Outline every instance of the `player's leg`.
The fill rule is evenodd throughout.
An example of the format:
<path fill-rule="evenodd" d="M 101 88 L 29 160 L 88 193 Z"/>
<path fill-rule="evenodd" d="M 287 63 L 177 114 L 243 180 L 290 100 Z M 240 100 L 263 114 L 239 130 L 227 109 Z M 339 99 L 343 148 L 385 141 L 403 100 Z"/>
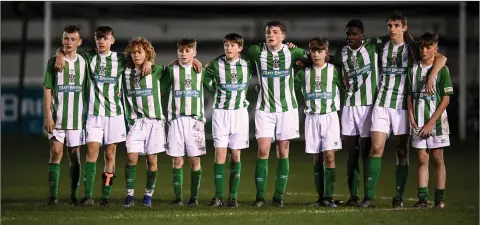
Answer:
<path fill-rule="evenodd" d="M 318 199 L 316 203 L 312 204 L 313 207 L 321 206 L 324 194 L 324 171 L 323 154 L 320 153 L 321 147 L 321 138 L 320 127 L 317 120 L 317 116 L 313 115 L 307 114 L 305 118 L 305 131 L 304 129 L 305 137 L 305 153 L 313 155 L 313 166 L 314 182 L 316 190 L 318 195 Z"/>
<path fill-rule="evenodd" d="M 183 157 L 185 154 L 185 148 L 183 131 L 182 118 L 178 118 L 173 120 L 169 122 L 167 141 L 168 139 L 167 155 L 172 156 L 172 181 L 175 198 L 170 204 L 175 205 L 183 206 L 183 165 L 184 161 Z"/>
<path fill-rule="evenodd" d="M 183 165 L 184 161 L 183 156 L 179 156 L 181 157 L 174 157 L 172 158 L 173 168 L 173 173 L 172 180 L 175 197 L 175 201 L 174 199 L 170 204 L 183 206 Z"/>
<path fill-rule="evenodd" d="M 104 129 L 103 125 L 104 121 L 103 117 L 90 115 L 87 117 L 86 128 L 86 135 L 87 149 L 85 166 L 84 173 L 84 198 L 80 202 L 81 205 L 88 206 L 93 206 L 94 202 L 92 198 L 95 178 L 96 172 L 96 160 L 97 162 L 100 147 L 103 140 Z"/>
<path fill-rule="evenodd" d="M 213 206 L 218 207 L 223 206 L 225 171 L 226 166 L 225 163 L 227 156 L 227 151 L 229 135 L 230 122 L 229 117 L 228 110 L 222 110 L 214 109 L 212 113 L 212 132 L 214 141 L 215 151 L 214 166 L 213 164 L 214 171 L 214 175 L 215 195 L 212 199 L 208 206 Z"/>
<path fill-rule="evenodd" d="M 145 192 L 143 200 L 143 205 L 149 207 L 151 207 L 152 203 L 152 198 L 154 191 L 156 183 L 157 173 L 157 154 L 149 154 L 151 155 L 147 155 L 147 162 L 146 183 Z"/>
<path fill-rule="evenodd" d="M 383 107 L 374 107 L 372 114 L 372 122 L 371 133 L 372 145 L 369 156 L 367 161 L 366 180 L 365 179 L 366 184 L 365 186 L 367 190 L 366 195 L 364 199 L 360 205 L 362 207 L 370 207 L 374 206 L 374 201 L 376 197 L 376 187 L 380 176 L 381 168 L 381 162 L 387 136 L 390 131 L 390 119 L 388 109 Z"/>
<path fill-rule="evenodd" d="M 298 109 L 297 111 L 296 109 L 281 113 L 276 113 L 277 119 L 276 128 L 277 126 L 276 135 L 277 140 L 278 138 L 277 155 L 278 161 L 277 166 L 275 186 L 275 192 L 273 197 L 272 206 L 283 206 L 283 194 L 285 193 L 289 174 L 289 148 L 290 140 L 299 137 Z"/>
<path fill-rule="evenodd" d="M 71 191 L 69 204 L 76 205 L 79 203 L 78 198 L 78 191 L 80 184 L 81 167 L 80 152 L 80 146 L 85 144 L 84 134 L 84 130 L 66 130 L 65 144 L 68 148 L 69 167 L 70 183 L 70 189 Z"/>
<path fill-rule="evenodd" d="M 255 117 L 255 134 L 258 144 L 258 153 L 256 163 L 255 174 L 256 196 L 256 200 L 252 204 L 252 206 L 260 207 L 265 204 L 265 194 L 267 182 L 268 172 L 268 161 L 272 140 L 274 136 L 276 118 L 274 113 L 270 113 L 256 110 Z"/>
<path fill-rule="evenodd" d="M 201 165 L 201 161 L 199 156 L 193 156 L 191 157 L 190 157 L 191 177 L 190 195 L 189 206 L 192 207 L 198 206 L 198 199 L 201 180 L 202 174 Z"/>
<path fill-rule="evenodd" d="M 442 135 L 440 136 L 436 136 L 430 137 L 427 141 L 428 146 L 432 148 L 432 157 L 434 162 L 435 168 L 435 175 L 436 179 L 435 186 L 435 207 L 444 208 L 445 206 L 444 202 L 445 190 L 446 174 L 446 170 L 444 160 L 443 151 L 445 147 L 450 146 L 449 135 Z"/>
<path fill-rule="evenodd" d="M 241 173 L 241 159 L 240 161 L 241 150 L 233 149 L 231 149 L 230 160 L 230 170 L 229 187 L 229 191 L 228 206 L 231 207 L 238 207 L 237 196 L 240 181 Z"/>
<path fill-rule="evenodd" d="M 409 138 L 409 127 L 408 110 L 403 110 L 389 109 L 391 117 L 393 134 L 397 137 L 398 143 L 396 147 L 397 162 L 396 171 L 396 194 L 392 201 L 392 207 L 403 207 L 403 195 L 405 188 L 408 176 L 409 160 L 409 150 L 408 146 Z"/>
<path fill-rule="evenodd" d="M 342 111 L 342 119 L 341 121 L 342 125 L 343 145 L 344 149 L 348 151 L 347 170 L 347 180 L 348 186 L 350 193 L 350 197 L 346 204 L 348 206 L 357 206 L 359 202 L 359 173 L 360 175 L 359 164 L 360 150 L 358 145 L 360 134 L 359 130 L 355 121 L 355 115 L 354 106 L 345 106 Z"/>
<path fill-rule="evenodd" d="M 417 194 L 418 198 L 418 202 L 416 203 L 415 203 L 414 207 L 425 208 L 427 207 L 428 195 L 428 191 L 429 169 L 429 154 L 426 148 L 421 148 L 423 149 L 417 149 L 417 156 L 418 168 L 417 173 L 418 190 Z"/>
<path fill-rule="evenodd" d="M 127 145 L 127 162 L 125 166 L 125 180 L 127 195 L 123 205 L 126 207 L 130 207 L 134 206 L 134 194 L 136 179 L 136 174 L 138 159 L 138 151 L 134 151 L 134 149 L 140 149 L 134 147 L 135 145 L 139 147 L 144 146 L 139 143 L 129 142 Z"/>
<path fill-rule="evenodd" d="M 333 197 L 335 185 L 335 180 L 336 176 L 335 171 L 335 150 L 324 150 L 323 152 L 325 168 L 324 174 L 325 178 L 325 192 L 323 200 L 323 205 L 329 207 L 337 207 L 337 206 L 333 201 Z"/>
<path fill-rule="evenodd" d="M 314 153 L 313 156 L 314 177 L 314 182 L 316 190 L 318 195 L 318 199 L 316 203 L 312 204 L 311 206 L 317 207 L 322 205 L 323 195 L 324 197 L 325 176 L 324 178 L 325 172 L 325 166 L 323 156 L 323 154 Z"/>
<path fill-rule="evenodd" d="M 47 204 L 49 205 L 58 203 L 58 188 L 60 173 L 60 164 L 63 154 L 63 142 L 65 135 L 65 130 L 58 130 L 54 129 L 50 135 L 49 133 L 50 147 L 50 153 L 48 171 L 49 192 L 49 196 L 47 200 Z"/>
<path fill-rule="evenodd" d="M 205 139 L 204 122 L 188 117 L 187 116 L 185 124 L 188 126 L 184 126 L 188 129 L 187 134 L 189 138 L 185 138 L 185 145 L 187 153 L 190 159 L 191 174 L 190 199 L 188 204 L 190 207 L 194 207 L 198 206 L 198 201 L 200 185 L 201 184 L 202 172 L 200 156 L 206 154 L 206 146 Z"/>
<path fill-rule="evenodd" d="M 366 185 L 367 175 L 366 173 L 368 165 L 368 160 L 370 152 L 372 145 L 371 137 L 372 117 L 373 106 L 362 106 L 357 108 L 358 110 L 357 114 L 358 119 L 356 122 L 360 132 L 359 146 L 360 154 L 362 160 L 362 164 L 364 187 L 364 196 L 366 196 L 367 189 Z"/>
<path fill-rule="evenodd" d="M 337 112 L 334 112 L 323 115 L 320 115 L 319 120 L 321 131 L 322 140 L 322 144 L 320 149 L 323 154 L 323 156 L 325 167 L 324 173 L 325 181 L 325 192 L 323 200 L 322 205 L 329 207 L 337 207 L 337 204 L 334 203 L 333 197 L 335 185 L 336 176 L 335 169 L 335 153 L 338 149 L 342 149 L 341 141 L 340 128 L 340 124 Z"/>

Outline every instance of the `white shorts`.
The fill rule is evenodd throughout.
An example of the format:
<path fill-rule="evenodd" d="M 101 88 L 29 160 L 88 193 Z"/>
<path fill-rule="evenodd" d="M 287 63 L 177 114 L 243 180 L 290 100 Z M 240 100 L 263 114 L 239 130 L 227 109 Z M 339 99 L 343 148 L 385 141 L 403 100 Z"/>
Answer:
<path fill-rule="evenodd" d="M 221 147 L 226 148 L 227 147 L 231 149 L 244 149 L 249 147 L 249 117 L 247 108 L 242 108 L 237 110 L 233 110 L 213 109 L 212 118 L 212 130 L 215 148 Z"/>
<path fill-rule="evenodd" d="M 425 139 L 415 135 L 412 135 L 412 145 L 414 148 L 421 149 L 433 149 L 445 147 L 450 146 L 449 135 L 431 136 Z"/>
<path fill-rule="evenodd" d="M 344 106 L 342 112 L 341 118 L 342 130 L 342 135 L 351 136 L 359 136 L 363 138 L 372 136 L 370 131 L 372 123 L 372 112 L 373 106 Z"/>
<path fill-rule="evenodd" d="M 110 117 L 104 116 L 100 116 L 88 115 L 87 119 L 86 128 L 86 135 L 87 143 L 92 142 L 97 142 L 106 145 L 122 142 L 126 140 L 126 130 L 124 117 L 123 115 Z"/>
<path fill-rule="evenodd" d="M 279 112 L 275 113 L 265 112 L 260 110 L 256 110 L 255 117 L 255 134 L 256 138 L 269 137 L 278 140 L 288 140 L 300 137 L 299 130 L 299 120 L 298 109 L 294 109 L 286 112 Z"/>
<path fill-rule="evenodd" d="M 204 131 L 205 122 L 197 120 L 191 117 L 183 116 L 184 117 L 179 117 L 173 120 L 169 123 L 168 136 L 168 142 L 167 155 L 174 157 L 183 157 L 186 151 L 189 157 L 193 157 L 200 156 L 206 154 L 205 129 Z"/>
<path fill-rule="evenodd" d="M 371 131 L 383 132 L 389 134 L 392 130 L 394 135 L 398 135 L 409 134 L 409 126 L 408 111 L 401 109 L 393 109 L 384 107 L 374 106 L 372 114 L 372 122 Z"/>
<path fill-rule="evenodd" d="M 342 148 L 342 145 L 340 131 L 340 124 L 337 112 L 331 112 L 323 115 L 319 114 L 307 114 L 305 120 L 305 149 L 306 153 L 313 154 L 317 154 L 324 151 L 333 150 L 338 150 Z"/>
<path fill-rule="evenodd" d="M 80 146 L 85 144 L 85 133 L 83 129 L 75 130 L 65 130 L 53 129 L 52 134 L 48 133 L 48 138 L 49 140 L 54 137 L 58 141 L 64 144 L 68 147 L 75 147 Z"/>
<path fill-rule="evenodd" d="M 131 126 L 126 139 L 126 143 L 127 153 L 138 153 L 141 155 L 151 155 L 166 151 L 165 150 L 166 141 L 165 132 L 165 123 L 163 120 L 147 118 L 138 118 L 140 119 L 135 119 L 134 124 Z"/>

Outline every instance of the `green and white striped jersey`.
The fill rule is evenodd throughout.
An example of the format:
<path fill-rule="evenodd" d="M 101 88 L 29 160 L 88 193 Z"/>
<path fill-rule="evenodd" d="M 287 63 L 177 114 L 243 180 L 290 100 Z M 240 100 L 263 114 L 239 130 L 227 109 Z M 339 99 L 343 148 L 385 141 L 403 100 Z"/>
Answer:
<path fill-rule="evenodd" d="M 192 65 L 187 65 L 185 66 L 179 65 L 169 66 L 168 70 L 161 80 L 161 84 L 169 87 L 170 91 L 168 102 L 168 120 L 169 122 L 181 116 L 189 116 L 201 121 L 205 122 L 204 109 L 203 79 L 203 74 L 195 72 Z"/>
<path fill-rule="evenodd" d="M 359 49 L 353 50 L 347 45 L 346 45 L 337 51 L 334 60 L 335 64 L 342 67 L 341 76 L 346 82 L 346 96 L 344 104 L 346 106 L 363 106 L 374 105 L 377 94 L 380 79 L 379 78 L 377 45 L 382 40 L 376 39 L 369 39 L 365 40 L 363 45 Z"/>
<path fill-rule="evenodd" d="M 218 109 L 234 110 L 248 107 L 249 103 L 246 98 L 248 88 L 251 76 L 251 66 L 250 62 L 242 58 L 232 61 L 227 61 L 224 55 L 211 61 L 206 69 L 204 76 L 204 86 L 210 90 L 215 90 L 215 92 L 213 108 Z"/>
<path fill-rule="evenodd" d="M 72 60 L 65 59 L 66 63 L 64 70 L 61 72 L 56 72 L 55 65 L 56 58 L 54 57 L 49 59 L 44 79 L 44 87 L 52 90 L 52 96 L 51 107 L 52 117 L 55 124 L 55 129 L 60 129 L 65 130 L 69 129 L 76 130 L 83 128 L 84 118 L 84 111 L 83 107 L 84 103 L 84 92 L 86 89 L 86 79 L 88 76 L 88 64 L 82 56 L 77 54 L 76 59 Z"/>
<path fill-rule="evenodd" d="M 161 97 L 161 89 L 160 80 L 164 71 L 164 67 L 161 65 L 152 65 L 152 73 L 146 76 L 141 76 L 141 70 L 136 68 L 126 68 L 123 77 L 123 81 L 125 104 L 125 114 L 129 124 L 133 123 L 136 118 L 150 118 L 163 120 L 164 116 L 162 112 Z"/>
<path fill-rule="evenodd" d="M 268 112 L 285 112 L 293 109 L 297 109 L 298 106 L 294 89 L 294 78 L 293 65 L 296 60 L 306 60 L 307 58 L 306 52 L 300 48 L 295 48 L 289 49 L 287 45 L 284 44 L 280 50 L 275 51 L 268 49 L 267 44 L 263 44 L 259 45 L 253 45 L 248 48 L 248 58 L 252 63 L 254 62 L 256 66 L 260 87 L 256 109 Z"/>
<path fill-rule="evenodd" d="M 121 98 L 122 87 L 121 82 L 122 78 L 121 77 L 125 70 L 126 66 L 126 59 L 122 54 L 110 51 L 110 53 L 103 55 L 96 52 L 97 51 L 81 49 L 79 53 L 86 58 L 90 65 L 91 75 L 89 78 L 88 109 L 88 114 L 98 116 L 114 116 L 123 115 L 123 110 Z"/>
<path fill-rule="evenodd" d="M 333 64 L 325 63 L 321 68 L 311 67 L 307 67 L 303 70 L 299 70 L 295 76 L 295 85 L 298 89 L 300 87 L 304 96 L 306 106 L 305 109 L 305 114 L 325 114 L 338 111 L 340 108 L 340 90 L 342 87 L 340 75 Z"/>
<path fill-rule="evenodd" d="M 389 41 L 384 44 L 381 60 L 382 65 L 381 76 L 381 84 L 375 104 L 377 106 L 385 107 L 395 109 L 407 109 L 406 98 L 406 91 L 405 82 L 408 69 L 414 63 L 410 60 L 408 48 L 410 48 L 406 42 L 399 45 L 396 45 Z"/>
<path fill-rule="evenodd" d="M 435 95 L 431 96 L 427 93 L 425 88 L 427 81 L 432 69 L 432 65 L 423 68 L 419 62 L 414 64 L 412 69 L 409 70 L 407 82 L 408 94 L 412 96 L 414 116 L 416 124 L 420 127 L 424 126 L 433 115 L 443 96 L 454 94 L 448 67 L 446 66 L 442 68 L 435 78 L 436 90 Z M 435 126 L 432 129 L 432 134 L 439 135 L 449 134 L 449 127 L 446 109 L 442 113 L 440 118 L 435 122 Z"/>

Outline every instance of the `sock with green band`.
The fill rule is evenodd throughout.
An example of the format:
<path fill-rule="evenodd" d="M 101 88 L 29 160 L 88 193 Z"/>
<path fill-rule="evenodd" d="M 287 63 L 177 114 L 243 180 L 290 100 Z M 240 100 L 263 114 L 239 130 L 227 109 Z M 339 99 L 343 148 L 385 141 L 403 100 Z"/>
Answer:
<path fill-rule="evenodd" d="M 264 199 L 266 190 L 268 171 L 268 159 L 258 159 L 258 157 L 256 161 L 255 176 L 255 180 L 257 195 L 256 197 L 259 199 Z"/>
<path fill-rule="evenodd" d="M 417 194 L 420 201 L 428 201 L 428 188 L 426 187 L 420 187 L 422 188 L 418 188 L 418 192 Z"/>
<path fill-rule="evenodd" d="M 85 197 L 90 198 L 92 198 L 93 193 L 93 189 L 96 172 L 96 163 L 94 162 L 86 162 L 85 165 L 84 183 L 85 189 L 84 188 L 85 193 Z"/>
<path fill-rule="evenodd" d="M 70 166 L 69 171 L 70 176 L 71 192 L 70 197 L 73 199 L 78 199 L 78 191 L 80 184 L 81 168 L 80 164 L 74 164 Z"/>
<path fill-rule="evenodd" d="M 214 181 L 216 193 L 215 191 L 215 197 L 219 199 L 223 199 L 224 195 L 224 181 L 225 169 L 226 165 L 224 164 L 220 164 L 214 163 Z"/>
<path fill-rule="evenodd" d="M 402 199 L 406 184 L 408 176 L 408 165 L 397 165 L 396 168 L 396 198 L 398 198 Z"/>
<path fill-rule="evenodd" d="M 237 199 L 238 188 L 239 186 L 241 174 L 241 163 L 240 161 L 238 162 L 231 162 L 230 165 L 230 172 L 229 189 L 230 193 L 229 194 L 229 198 L 232 199 Z"/>
<path fill-rule="evenodd" d="M 183 185 L 183 169 L 181 168 L 173 168 L 173 181 L 172 179 L 174 191 L 177 200 L 183 201 L 183 195 L 182 191 Z"/>
<path fill-rule="evenodd" d="M 318 163 L 314 165 L 314 180 L 317 193 L 319 195 L 319 199 L 322 199 L 324 195 L 324 163 L 322 162 L 318 162 Z"/>
<path fill-rule="evenodd" d="M 60 172 L 60 164 L 58 163 L 49 163 L 48 169 L 48 173 L 49 191 L 50 197 L 54 197 L 58 198 L 58 191 Z"/>
<path fill-rule="evenodd" d="M 157 175 L 157 171 L 153 171 L 147 170 L 146 173 L 146 180 L 145 195 L 150 196 L 152 196 L 155 188 Z"/>
<path fill-rule="evenodd" d="M 191 171 L 191 195 L 190 199 L 193 199 L 198 200 L 200 184 L 201 183 L 202 169 L 201 169 L 197 171 Z"/>
<path fill-rule="evenodd" d="M 277 169 L 276 173 L 275 189 L 274 198 L 277 199 L 283 199 L 283 195 L 285 192 L 287 184 L 289 172 L 289 160 L 290 159 L 287 158 L 283 159 L 278 159 Z"/>
<path fill-rule="evenodd" d="M 439 202 L 444 201 L 445 193 L 444 195 L 445 189 L 435 189 L 435 202 Z"/>
<path fill-rule="evenodd" d="M 368 161 L 367 172 L 366 184 L 367 188 L 367 194 L 366 198 L 369 199 L 375 199 L 376 197 L 376 188 L 381 171 L 381 162 L 382 158 L 380 157 L 372 157 L 370 156 Z"/>
<path fill-rule="evenodd" d="M 331 198 L 333 198 L 335 183 L 335 179 L 336 177 L 335 172 L 335 168 L 325 168 L 325 198 L 333 199 Z"/>
<path fill-rule="evenodd" d="M 134 192 L 136 180 L 136 172 L 137 166 L 135 165 L 126 165 L 125 170 L 125 179 L 126 183 L 127 195 L 134 196 Z"/>

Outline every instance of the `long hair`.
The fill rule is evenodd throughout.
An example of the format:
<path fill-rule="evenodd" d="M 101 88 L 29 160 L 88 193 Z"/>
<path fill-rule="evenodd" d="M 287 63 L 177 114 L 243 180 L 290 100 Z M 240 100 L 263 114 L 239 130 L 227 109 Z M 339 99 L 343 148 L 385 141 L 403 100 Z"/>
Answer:
<path fill-rule="evenodd" d="M 124 52 L 124 54 L 127 60 L 127 66 L 130 68 L 134 68 L 135 66 L 133 61 L 131 57 L 131 53 L 138 47 L 139 47 L 143 48 L 146 53 L 146 57 L 145 61 L 150 61 L 153 65 L 156 55 L 156 54 L 151 42 L 146 39 L 141 37 L 134 38 L 136 39 L 131 40 Z"/>

